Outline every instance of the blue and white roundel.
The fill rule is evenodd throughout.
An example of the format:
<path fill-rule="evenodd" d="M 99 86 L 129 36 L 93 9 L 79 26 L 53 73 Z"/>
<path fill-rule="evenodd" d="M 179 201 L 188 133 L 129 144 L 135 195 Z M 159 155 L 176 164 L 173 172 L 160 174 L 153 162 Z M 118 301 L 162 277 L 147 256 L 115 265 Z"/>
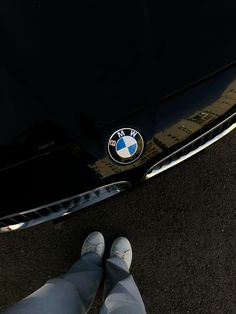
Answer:
<path fill-rule="evenodd" d="M 116 151 L 119 156 L 123 158 L 129 158 L 133 156 L 136 153 L 138 145 L 137 146 L 137 142 L 134 137 L 128 136 L 124 136 L 117 141 L 116 146 Z"/>
<path fill-rule="evenodd" d="M 124 128 L 118 130 L 111 135 L 108 142 L 108 147 L 107 145 L 109 155 L 112 159 L 114 161 L 121 164 L 128 164 L 133 162 L 137 160 L 141 155 L 143 151 L 144 147 L 144 143 L 143 139 L 141 135 L 137 130 L 130 128 Z"/>

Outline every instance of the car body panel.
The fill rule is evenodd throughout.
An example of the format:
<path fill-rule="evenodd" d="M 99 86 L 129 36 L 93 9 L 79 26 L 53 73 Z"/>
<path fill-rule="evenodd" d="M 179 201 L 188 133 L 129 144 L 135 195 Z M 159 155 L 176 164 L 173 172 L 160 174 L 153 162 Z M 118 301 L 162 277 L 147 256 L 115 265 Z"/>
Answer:
<path fill-rule="evenodd" d="M 207 2 L 193 6 L 186 3 L 159 3 L 149 0 L 113 3 L 109 1 L 89 3 L 69 0 L 66 5 L 62 1 L 42 3 L 37 0 L 2 0 L 0 4 L 1 57 L 0 64 L 0 80 L 1 84 L 0 145 L 10 152 L 4 158 L 11 163 L 24 160 L 29 157 L 38 155 L 43 151 L 56 148 L 81 135 L 121 119 L 141 108 L 145 107 L 217 71 L 235 60 L 236 51 L 234 13 L 232 9 L 234 2 L 229 0 L 222 4 Z"/>
<path fill-rule="evenodd" d="M 82 136 L 66 145 L 31 160 L 6 169 L 1 171 L 0 182 L 3 195 L 1 213 L 7 215 L 13 212 L 22 211 L 94 189 L 100 186 L 119 181 L 129 181 L 133 184 L 140 182 L 150 167 L 165 157 L 225 119 L 235 114 L 236 96 L 236 67 L 232 65 L 194 85 L 133 114 L 121 120 L 91 132 L 87 136 Z M 140 131 L 145 141 L 145 149 L 140 159 L 129 165 L 120 165 L 114 162 L 107 154 L 106 147 L 109 137 L 114 131 L 127 126 L 132 127 Z"/>
<path fill-rule="evenodd" d="M 209 1 L 195 5 L 191 3 L 174 3 L 146 0 L 127 2 L 114 2 L 50 1 L 43 3 L 38 0 L 2 0 L 0 4 L 0 32 L 1 36 L 0 65 L 0 179 L 1 191 L 0 220 L 15 214 L 30 211 L 80 195 L 117 182 L 126 182 L 128 187 L 145 180 L 151 169 L 200 137 L 217 128 L 216 139 L 234 125 L 236 98 L 236 67 L 235 63 L 236 47 L 235 35 L 236 31 L 234 1 L 228 0 L 222 4 Z M 107 142 L 115 131 L 125 127 L 137 129 L 145 140 L 144 152 L 137 161 L 128 165 L 120 165 L 111 160 L 107 152 Z M 217 127 L 226 120 L 229 124 L 222 131 Z"/>

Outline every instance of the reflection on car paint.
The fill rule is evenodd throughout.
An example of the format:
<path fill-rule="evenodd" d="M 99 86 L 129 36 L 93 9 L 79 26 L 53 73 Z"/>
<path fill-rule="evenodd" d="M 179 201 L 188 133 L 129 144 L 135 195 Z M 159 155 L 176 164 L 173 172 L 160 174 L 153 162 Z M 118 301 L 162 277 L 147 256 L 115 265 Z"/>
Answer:
<path fill-rule="evenodd" d="M 215 120 L 220 116 L 224 114 L 235 106 L 236 102 L 236 80 L 235 79 L 223 92 L 218 99 L 209 104 L 200 111 L 197 111 L 190 116 L 183 119 L 160 132 L 154 134 L 152 138 L 147 141 L 145 150 L 142 157 L 133 164 L 124 166 L 122 167 L 118 166 L 107 156 L 89 165 L 89 167 L 98 173 L 102 177 L 106 177 L 116 173 L 118 173 L 129 170 L 144 164 L 153 157 L 163 152 L 163 151 L 176 145 L 187 139 L 194 133 Z"/>

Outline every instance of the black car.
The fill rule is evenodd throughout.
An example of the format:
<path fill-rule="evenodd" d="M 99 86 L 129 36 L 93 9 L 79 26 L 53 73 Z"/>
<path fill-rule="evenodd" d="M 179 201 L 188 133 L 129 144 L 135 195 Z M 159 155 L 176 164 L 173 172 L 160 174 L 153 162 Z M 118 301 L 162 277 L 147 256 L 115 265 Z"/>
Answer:
<path fill-rule="evenodd" d="M 222 4 L 209 1 L 195 4 L 190 3 L 147 1 L 70 1 L 2 0 L 0 4 L 1 57 L 0 72 L 1 87 L 0 98 L 1 111 L 0 118 L 0 178 L 1 182 L 0 231 L 5 232 L 24 228 L 67 215 L 121 192 L 160 173 L 192 156 L 236 128 L 236 44 L 235 35 L 236 31 L 234 1 L 226 1 Z"/>

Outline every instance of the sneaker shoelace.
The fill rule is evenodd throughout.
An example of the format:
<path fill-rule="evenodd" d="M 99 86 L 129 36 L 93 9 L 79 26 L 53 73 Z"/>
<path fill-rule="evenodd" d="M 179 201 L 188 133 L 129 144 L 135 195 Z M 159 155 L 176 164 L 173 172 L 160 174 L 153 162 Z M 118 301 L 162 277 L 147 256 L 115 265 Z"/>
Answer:
<path fill-rule="evenodd" d="M 102 242 L 94 244 L 89 242 L 87 245 L 86 243 L 85 250 L 89 252 L 89 251 L 94 252 L 94 251 L 97 252 L 97 251 L 102 244 Z"/>
<path fill-rule="evenodd" d="M 130 250 L 129 249 L 124 251 L 118 251 L 120 250 L 114 251 L 114 253 L 113 254 L 118 256 L 119 257 L 123 260 L 125 259 L 126 255 Z"/>

